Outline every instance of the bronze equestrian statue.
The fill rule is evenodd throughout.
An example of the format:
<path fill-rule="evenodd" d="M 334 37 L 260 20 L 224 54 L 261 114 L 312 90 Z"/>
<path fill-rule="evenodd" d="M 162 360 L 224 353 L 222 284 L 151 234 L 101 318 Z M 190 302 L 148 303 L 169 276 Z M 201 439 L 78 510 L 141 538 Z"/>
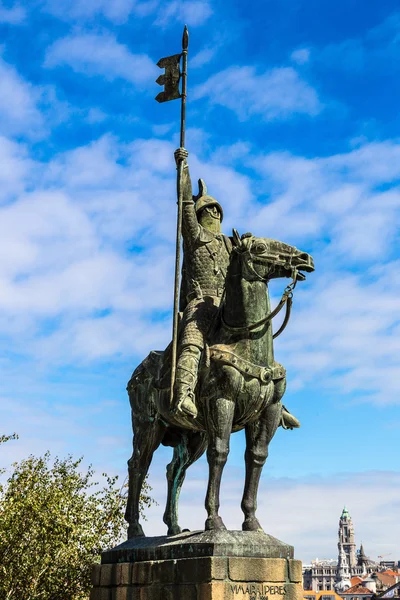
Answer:
<path fill-rule="evenodd" d="M 187 468 L 207 450 L 209 478 L 205 504 L 208 516 L 205 526 L 206 530 L 226 529 L 219 514 L 219 495 L 222 472 L 228 456 L 231 432 L 246 429 L 246 474 L 242 505 L 244 514 L 243 531 L 262 530 L 255 515 L 259 478 L 268 453 L 268 446 L 279 425 L 289 428 L 298 427 L 298 422 L 283 406 L 281 401 L 286 385 L 285 369 L 274 360 L 272 319 L 283 307 L 287 308 L 282 331 L 289 318 L 293 288 L 297 282 L 306 278 L 303 273 L 315 270 L 311 256 L 279 241 L 246 234 L 240 237 L 235 230 L 231 239 L 221 233 L 222 208 L 214 198 L 207 196 L 204 184 L 200 181 L 200 192 L 194 205 L 185 149 L 181 148 L 174 153 L 178 166 L 183 169 L 183 222 L 184 254 L 181 299 L 182 318 L 179 331 L 178 358 L 172 407 L 170 401 L 171 347 L 164 352 L 152 352 L 135 370 L 128 384 L 134 436 L 132 457 L 129 461 L 129 487 L 126 519 L 129 525 L 127 538 L 144 535 L 139 519 L 139 501 L 141 488 L 154 452 L 161 443 L 174 447 L 173 459 L 167 468 L 168 494 L 164 519 L 170 535 L 179 533 L 177 503 Z M 271 311 L 268 289 L 268 280 L 286 277 L 292 279 L 276 309 Z"/>

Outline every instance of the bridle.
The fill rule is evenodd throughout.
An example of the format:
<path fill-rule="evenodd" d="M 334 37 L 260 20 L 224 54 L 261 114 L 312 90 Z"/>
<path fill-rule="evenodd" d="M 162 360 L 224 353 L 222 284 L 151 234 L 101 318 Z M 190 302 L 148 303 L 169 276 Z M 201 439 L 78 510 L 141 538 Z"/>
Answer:
<path fill-rule="evenodd" d="M 293 300 L 293 292 L 296 286 L 298 278 L 298 270 L 291 266 L 291 261 L 285 262 L 274 259 L 275 264 L 281 263 L 281 265 L 291 269 L 292 282 L 288 285 L 285 288 L 280 301 L 276 307 L 267 315 L 262 319 L 252 324 L 241 326 L 232 326 L 227 324 L 224 318 L 223 302 L 221 306 L 221 320 L 224 328 L 233 333 L 250 333 L 269 322 L 286 306 L 286 311 L 284 319 L 281 326 L 275 334 L 273 334 L 273 339 L 277 338 L 284 330 L 289 322 Z M 245 265 L 253 276 L 259 281 L 266 282 L 267 278 L 260 275 L 255 269 L 251 247 L 244 252 L 238 252 L 242 259 L 247 258 Z M 258 262 L 264 262 L 259 257 Z"/>

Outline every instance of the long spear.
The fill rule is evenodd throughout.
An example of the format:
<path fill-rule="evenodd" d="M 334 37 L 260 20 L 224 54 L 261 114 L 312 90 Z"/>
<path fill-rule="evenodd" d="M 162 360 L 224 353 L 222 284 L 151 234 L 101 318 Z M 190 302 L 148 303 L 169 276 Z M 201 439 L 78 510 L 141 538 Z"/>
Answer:
<path fill-rule="evenodd" d="M 187 92 L 187 68 L 188 46 L 189 39 L 187 26 L 185 24 L 182 40 L 182 53 L 160 59 L 157 65 L 161 68 L 165 68 L 165 74 L 159 76 L 156 81 L 160 85 L 164 85 L 164 92 L 160 92 L 156 97 L 157 102 L 164 102 L 181 97 L 180 147 L 185 147 L 186 102 Z M 182 180 L 183 170 L 183 161 L 178 162 L 177 177 L 177 184 L 178 198 L 176 240 L 174 291 L 172 346 L 171 379 L 170 402 L 171 407 L 173 400 L 173 392 L 175 380 L 177 357 L 178 329 L 179 297 L 180 275 L 180 262 L 182 227 L 182 214 L 183 192 Z M 182 78 L 182 92 L 179 91 L 179 82 Z M 182 73 L 180 73 L 180 61 L 182 57 Z"/>

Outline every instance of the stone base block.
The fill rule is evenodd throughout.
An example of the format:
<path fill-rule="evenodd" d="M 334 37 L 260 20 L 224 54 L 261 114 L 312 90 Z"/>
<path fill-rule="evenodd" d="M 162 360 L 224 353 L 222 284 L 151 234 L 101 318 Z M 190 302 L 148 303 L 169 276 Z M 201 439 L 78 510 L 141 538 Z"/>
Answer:
<path fill-rule="evenodd" d="M 284 558 L 216 557 L 211 556 L 190 558 L 143 561 L 133 563 L 120 563 L 97 565 L 93 568 L 93 587 L 90 600 L 302 600 L 301 561 Z"/>

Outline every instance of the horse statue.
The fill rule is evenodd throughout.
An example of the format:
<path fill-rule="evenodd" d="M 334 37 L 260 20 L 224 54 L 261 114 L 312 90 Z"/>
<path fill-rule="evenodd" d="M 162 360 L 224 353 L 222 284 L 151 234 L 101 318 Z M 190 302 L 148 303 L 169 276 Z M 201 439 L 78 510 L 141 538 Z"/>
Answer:
<path fill-rule="evenodd" d="M 173 459 L 167 467 L 168 493 L 166 507 L 163 519 L 168 528 L 168 536 L 182 532 L 178 522 L 178 500 L 187 469 L 207 450 L 209 474 L 205 505 L 207 513 L 205 529 L 214 531 L 226 529 L 219 512 L 220 487 L 222 474 L 229 452 L 230 434 L 245 428 L 246 446 L 245 458 L 246 470 L 244 490 L 241 505 L 244 516 L 243 531 L 263 531 L 256 515 L 258 486 L 263 466 L 268 455 L 268 446 L 282 420 L 282 399 L 286 385 L 285 368 L 274 360 L 272 319 L 285 304 L 287 311 L 281 331 L 289 318 L 293 289 L 297 282 L 305 279 L 304 272 L 314 272 L 314 263 L 310 255 L 282 242 L 246 234 L 241 237 L 233 230 L 233 247 L 226 277 L 224 297 L 215 320 L 210 326 L 207 346 L 204 352 L 196 394 L 197 417 L 193 419 L 171 411 L 170 399 L 169 348 L 164 352 L 152 352 L 135 370 L 127 386 L 132 413 L 133 439 L 133 453 L 128 462 L 129 478 L 128 500 L 125 517 L 129 525 L 128 538 L 144 535 L 139 519 L 139 503 L 141 488 L 148 471 L 153 454 L 160 444 L 174 446 Z M 268 283 L 272 278 L 292 278 L 292 283 L 286 287 L 281 300 L 275 310 L 271 311 Z"/>

